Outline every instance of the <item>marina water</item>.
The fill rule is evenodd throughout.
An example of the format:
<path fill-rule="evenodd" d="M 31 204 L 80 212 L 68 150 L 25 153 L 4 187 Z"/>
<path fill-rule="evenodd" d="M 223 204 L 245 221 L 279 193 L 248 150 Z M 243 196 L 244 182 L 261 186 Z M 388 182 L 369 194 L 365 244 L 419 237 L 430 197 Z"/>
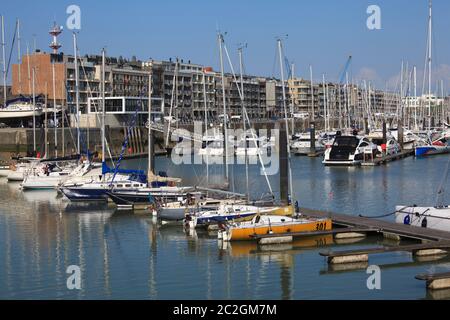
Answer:
<path fill-rule="evenodd" d="M 381 290 L 368 290 L 366 266 L 351 271 L 332 269 L 317 252 L 326 249 L 352 249 L 394 244 L 388 240 L 372 237 L 351 243 L 337 243 L 331 236 L 300 240 L 282 247 L 259 248 L 256 244 L 231 244 L 226 247 L 220 245 L 215 234 L 206 232 L 186 233 L 180 225 L 159 225 L 148 212 L 119 211 L 106 204 L 72 204 L 60 197 L 53 191 L 21 192 L 18 184 L 10 184 L 4 178 L 0 182 L 0 299 L 433 299 L 450 298 L 450 291 L 441 291 L 436 295 L 427 294 L 423 284 L 413 278 L 417 274 L 427 272 L 449 272 L 450 258 L 445 258 L 439 262 L 413 261 L 409 253 L 393 253 L 370 256 L 370 264 L 381 266 Z M 378 216 L 395 210 L 395 205 L 434 205 L 438 186 L 447 161 L 447 155 L 421 159 L 409 158 L 380 167 L 362 168 L 325 168 L 319 158 L 293 158 L 293 174 L 295 199 L 304 207 L 354 215 Z M 156 159 L 156 171 L 165 171 L 171 176 L 182 178 L 185 185 L 206 185 L 206 167 L 199 165 L 174 165 L 170 158 L 160 157 Z M 250 187 L 252 198 L 257 199 L 270 191 L 257 166 L 250 166 Z M 231 190 L 246 193 L 245 165 L 230 166 Z M 81 271 L 81 290 L 69 290 L 66 283 L 69 275 L 65 272 L 70 265 L 79 266 Z M 210 165 L 209 178 L 211 183 L 223 183 L 223 167 Z M 146 159 L 126 161 L 125 167 L 146 169 Z M 278 176 L 270 176 L 271 184 L 276 196 L 279 189 Z M 384 218 L 394 221 L 393 216 Z"/>

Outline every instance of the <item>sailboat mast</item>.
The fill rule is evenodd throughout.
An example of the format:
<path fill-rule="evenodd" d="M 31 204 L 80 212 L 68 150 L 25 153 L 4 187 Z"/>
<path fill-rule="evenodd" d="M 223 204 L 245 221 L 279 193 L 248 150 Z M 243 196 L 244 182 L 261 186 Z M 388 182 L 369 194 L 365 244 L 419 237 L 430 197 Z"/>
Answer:
<path fill-rule="evenodd" d="M 105 81 L 106 83 L 105 74 L 105 50 L 103 47 L 102 52 L 102 80 L 101 84 L 102 104 L 102 126 L 101 130 L 102 146 L 102 162 L 106 164 L 105 157 L 105 118 L 106 112 L 105 107 L 106 109 L 105 96 Z M 105 175 L 102 175 L 102 179 L 104 183 L 105 180 Z"/>
<path fill-rule="evenodd" d="M 428 44 L 429 42 L 428 55 L 428 128 L 430 131 L 431 127 L 431 85 L 432 77 L 431 73 L 432 63 L 432 0 L 429 0 L 429 26 L 428 35 L 429 39 Z"/>
<path fill-rule="evenodd" d="M 400 114 L 402 114 L 404 98 L 404 92 L 403 85 L 404 79 L 403 81 L 404 75 L 404 62 L 403 60 L 401 65 L 400 84 L 400 109 L 397 110 L 397 123 L 401 122 L 400 121 Z"/>
<path fill-rule="evenodd" d="M 81 154 L 80 143 L 80 115 L 79 94 L 79 78 L 78 61 L 77 50 L 78 52 L 77 43 L 77 39 L 76 34 L 77 33 L 73 32 L 73 40 L 74 52 L 75 74 L 75 95 L 76 111 L 77 133 L 77 149 L 79 154 Z"/>
<path fill-rule="evenodd" d="M 148 89 L 148 140 L 148 168 L 147 173 L 149 176 L 152 171 L 153 162 L 152 164 L 153 157 L 152 139 L 151 122 L 152 103 L 151 99 L 152 93 L 152 72 L 151 74 L 150 72 L 148 82 L 149 80 Z"/>
<path fill-rule="evenodd" d="M 2 51 L 3 71 L 3 83 L 4 91 L 3 89 L 4 105 L 6 106 L 7 95 L 6 84 L 6 63 L 5 44 L 5 39 L 4 20 L 4 16 L 1 16 L 2 37 Z"/>
<path fill-rule="evenodd" d="M 47 111 L 48 103 L 48 82 L 45 82 L 45 101 L 44 114 L 45 112 L 44 121 L 44 136 L 45 146 L 44 150 L 45 158 L 47 158 L 49 157 L 48 148 L 48 115 Z"/>
<path fill-rule="evenodd" d="M 292 137 L 293 137 L 295 133 L 295 129 L 294 112 L 294 96 L 295 95 L 291 94 L 291 108 L 290 112 L 291 120 L 291 133 Z M 292 85 L 293 87 L 295 76 L 295 64 L 293 63 L 291 67 L 291 77 Z"/>
<path fill-rule="evenodd" d="M 418 105 L 417 96 L 417 69 L 415 65 L 413 70 L 414 76 L 414 127 L 416 131 L 418 129 L 417 118 L 417 109 Z"/>
<path fill-rule="evenodd" d="M 223 51 L 223 41 L 224 43 L 223 35 L 219 33 L 218 36 L 219 48 L 220 58 L 221 76 L 222 86 L 223 108 L 223 117 L 224 137 L 224 141 L 225 165 L 225 173 L 227 181 L 227 183 L 229 178 L 228 157 L 228 139 L 227 116 L 226 103 L 225 80 L 224 72 Z"/>
<path fill-rule="evenodd" d="M 245 120 L 246 122 L 245 115 L 245 97 L 244 92 L 243 71 L 243 59 L 242 46 L 238 51 L 239 55 L 240 71 L 240 81 L 241 93 L 242 115 L 243 126 L 244 136 L 244 147 L 245 153 L 244 153 L 246 169 L 246 184 L 247 196 L 247 200 L 250 201 L 249 179 L 248 168 L 248 164 L 247 143 L 247 134 Z"/>
<path fill-rule="evenodd" d="M 55 62 L 53 59 L 52 66 L 52 74 L 53 94 L 53 98 L 54 118 L 54 133 L 55 153 L 55 157 L 58 157 L 58 148 L 57 129 L 57 117 L 56 98 L 56 93 L 55 74 Z"/>
<path fill-rule="evenodd" d="M 441 111 L 441 123 L 442 125 L 445 121 L 444 108 L 445 97 L 444 99 L 444 82 L 445 81 L 441 80 Z"/>
<path fill-rule="evenodd" d="M 177 95 L 177 89 L 178 85 L 177 80 L 178 60 L 178 57 L 176 60 L 175 66 L 173 79 L 172 81 L 173 83 L 171 95 L 171 99 L 169 112 L 169 116 L 167 134 L 165 138 L 165 144 L 166 148 L 168 147 L 169 143 L 170 132 L 172 119 L 172 115 L 174 104 L 175 102 L 175 108 L 177 108 L 177 103 L 175 100 L 175 95 Z M 175 120 L 178 120 L 177 116 Z"/>
<path fill-rule="evenodd" d="M 33 66 L 32 75 L 32 90 L 33 108 L 33 156 L 36 156 L 36 119 L 35 115 L 36 111 L 36 107 L 35 90 L 35 69 Z"/>
<path fill-rule="evenodd" d="M 327 118 L 327 99 L 325 83 L 325 76 L 323 73 L 322 82 L 323 102 L 324 112 L 324 124 L 325 130 L 326 132 L 330 130 L 328 130 Z"/>
<path fill-rule="evenodd" d="M 31 75 L 30 62 L 30 58 L 29 47 L 28 42 L 26 47 L 27 57 L 27 73 L 28 85 L 29 91 L 27 92 L 31 92 L 32 89 L 31 84 Z"/>
<path fill-rule="evenodd" d="M 351 126 L 351 122 L 350 105 L 349 87 L 349 79 L 348 72 L 346 72 L 346 88 L 345 92 L 346 100 L 346 106 L 347 118 L 346 116 L 347 122 L 347 126 L 345 127 L 350 128 Z"/>
<path fill-rule="evenodd" d="M 206 70 L 203 69 L 203 92 L 204 112 L 204 118 L 205 132 L 205 136 L 209 135 L 208 134 L 208 107 L 207 109 L 208 104 L 207 100 L 206 81 Z M 206 154 L 206 177 L 207 185 L 209 185 L 209 166 L 208 151 Z"/>
<path fill-rule="evenodd" d="M 289 128 L 287 111 L 286 98 L 286 92 L 284 74 L 283 65 L 282 44 L 281 39 L 277 39 L 278 44 L 279 58 L 281 74 L 282 89 L 283 99 L 283 104 L 285 116 L 286 135 L 287 139 L 288 140 L 286 144 L 287 148 L 288 160 L 289 184 L 289 187 L 291 200 L 292 203 L 294 199 L 293 188 L 292 178 L 291 163 L 291 153 L 289 145 Z"/>
<path fill-rule="evenodd" d="M 22 94 L 22 90 L 21 71 L 21 61 L 22 63 L 21 54 L 21 45 L 20 26 L 20 21 L 21 20 L 17 19 L 17 37 L 18 41 L 17 45 L 18 53 L 18 73 L 19 91 L 19 95 Z"/>
<path fill-rule="evenodd" d="M 315 121 L 315 114 L 314 97 L 314 92 L 313 75 L 313 69 L 311 64 L 310 67 L 310 76 L 311 94 L 311 110 L 310 119 L 313 121 Z"/>

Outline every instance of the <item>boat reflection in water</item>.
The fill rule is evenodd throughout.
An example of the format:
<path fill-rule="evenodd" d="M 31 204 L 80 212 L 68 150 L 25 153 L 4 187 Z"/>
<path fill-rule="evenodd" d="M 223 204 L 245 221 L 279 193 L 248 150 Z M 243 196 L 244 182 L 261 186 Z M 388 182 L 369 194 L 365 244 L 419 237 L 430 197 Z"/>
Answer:
<path fill-rule="evenodd" d="M 291 254 L 300 253 L 307 249 L 315 249 L 335 244 L 332 234 L 325 236 L 320 236 L 306 237 L 302 239 L 298 239 L 291 243 L 266 245 L 260 245 L 256 242 L 250 241 L 244 241 L 228 242 L 219 240 L 218 243 L 219 248 L 233 257 L 244 257 L 250 255 L 255 255 L 259 256 L 283 254 Z"/>

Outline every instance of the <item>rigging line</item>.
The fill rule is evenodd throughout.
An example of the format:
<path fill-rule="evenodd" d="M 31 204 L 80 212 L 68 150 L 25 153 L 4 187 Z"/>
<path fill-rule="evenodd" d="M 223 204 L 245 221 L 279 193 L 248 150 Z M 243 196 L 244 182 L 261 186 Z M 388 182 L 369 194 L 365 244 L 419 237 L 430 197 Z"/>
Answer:
<path fill-rule="evenodd" d="M 439 204 L 444 204 L 439 202 L 443 202 L 443 198 L 445 191 L 444 185 L 448 178 L 450 167 L 450 159 L 449 157 L 446 168 L 445 173 L 442 180 L 437 193 L 436 200 L 436 205 L 439 206 Z"/>
<path fill-rule="evenodd" d="M 127 134 L 124 141 L 122 145 L 122 149 L 118 160 L 117 161 L 112 180 L 111 181 L 110 186 L 112 187 L 116 176 L 119 170 L 122 161 L 124 156 L 125 151 L 128 146 L 129 140 L 131 136 L 131 129 L 135 127 L 137 121 L 138 113 L 142 108 L 142 103 L 143 99 L 142 96 L 144 92 L 143 91 L 140 95 L 140 99 L 138 100 L 138 104 L 135 110 L 135 112 L 133 116 L 129 121 L 129 125 L 127 127 Z"/>
<path fill-rule="evenodd" d="M 64 86 L 66 91 L 67 99 L 66 104 L 69 105 L 69 102 L 72 102 L 72 99 L 71 101 L 69 93 L 69 89 L 66 83 Z M 73 134 L 71 129 L 69 130 L 70 136 L 74 145 L 76 144 L 75 141 Z M 66 112 L 63 112 L 63 105 L 62 107 L 62 114 L 64 115 L 64 119 L 61 120 L 64 121 L 66 119 L 69 124 L 68 118 Z M 81 152 L 82 151 L 78 150 L 78 153 L 81 154 Z"/>
<path fill-rule="evenodd" d="M 80 58 L 80 64 L 82 68 L 85 78 L 86 76 L 87 82 L 86 80 L 87 84 L 88 93 L 93 99 L 94 97 L 89 82 L 89 77 L 87 77 L 86 69 L 85 69 L 82 58 L 81 60 Z M 105 138 L 106 148 L 110 157 L 113 167 L 115 167 L 115 164 L 113 160 L 112 161 L 112 156 L 110 148 L 108 141 L 105 136 Z M 94 104 L 95 114 L 97 121 L 100 122 L 100 118 L 96 104 Z"/>
<path fill-rule="evenodd" d="M 6 73 L 6 77 L 8 77 L 12 56 L 12 55 L 14 48 L 15 41 L 17 33 L 17 21 L 16 24 L 14 33 L 11 48 L 8 60 L 8 63 Z"/>
<path fill-rule="evenodd" d="M 273 191 L 268 178 L 266 170 L 264 164 L 262 160 L 261 152 L 260 148 L 258 148 L 256 140 L 256 135 L 253 128 L 252 127 L 245 107 L 244 105 L 243 112 L 248 122 L 252 136 L 254 141 L 253 141 L 258 154 L 258 158 L 262 167 L 266 181 L 270 190 L 270 191 L 273 196 Z M 231 69 L 234 80 L 235 83 L 241 100 L 243 100 L 243 94 L 240 89 L 236 75 L 225 43 L 224 44 L 224 49 Z"/>

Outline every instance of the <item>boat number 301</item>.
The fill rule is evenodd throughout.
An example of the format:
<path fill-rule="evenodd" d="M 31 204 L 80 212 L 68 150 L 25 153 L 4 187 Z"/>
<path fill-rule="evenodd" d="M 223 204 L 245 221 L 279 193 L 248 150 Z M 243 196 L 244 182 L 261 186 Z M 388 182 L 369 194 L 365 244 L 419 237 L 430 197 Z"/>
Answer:
<path fill-rule="evenodd" d="M 324 223 L 317 223 L 316 228 L 317 231 L 326 230 L 326 226 L 327 224 L 326 222 Z"/>

